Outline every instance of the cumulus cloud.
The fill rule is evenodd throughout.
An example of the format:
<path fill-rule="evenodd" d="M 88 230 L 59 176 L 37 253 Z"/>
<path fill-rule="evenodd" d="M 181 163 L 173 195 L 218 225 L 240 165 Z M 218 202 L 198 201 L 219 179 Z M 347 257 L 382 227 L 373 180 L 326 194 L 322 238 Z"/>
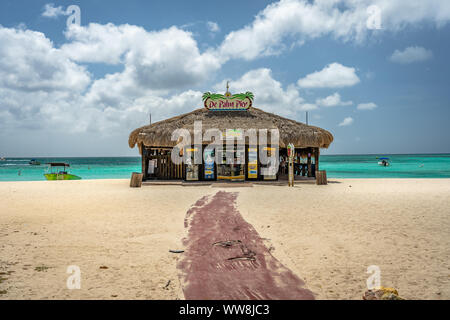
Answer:
<path fill-rule="evenodd" d="M 298 85 L 303 88 L 334 88 L 349 87 L 355 85 L 360 82 L 359 78 L 356 74 L 355 68 L 347 67 L 342 65 L 338 63 L 333 63 L 328 65 L 320 71 L 315 72 L 310 74 L 303 78 L 298 80 Z"/>
<path fill-rule="evenodd" d="M 358 104 L 357 109 L 360 110 L 372 110 L 378 107 L 377 106 L 375 103 L 369 102 L 371 103 L 364 103 Z"/>
<path fill-rule="evenodd" d="M 183 91 L 175 90 L 180 83 L 175 81 L 162 89 L 157 86 L 152 86 L 152 81 L 140 79 L 136 67 L 145 67 L 146 63 L 150 65 L 155 62 L 143 55 L 142 60 L 132 55 L 139 55 L 139 50 L 129 50 L 128 57 L 124 59 L 125 67 L 123 71 L 107 75 L 97 80 L 83 67 L 74 62 L 76 57 L 68 55 L 65 48 L 55 48 L 50 40 L 41 32 L 0 27 L 0 102 L 0 132 L 9 128 L 34 130 L 43 127 L 56 132 L 64 131 L 66 133 L 97 132 L 107 135 L 111 133 L 123 132 L 128 133 L 129 129 L 148 122 L 148 115 L 151 110 L 154 120 L 159 120 L 181 113 L 190 111 L 201 104 L 201 93 L 193 90 Z M 183 61 L 194 68 L 202 57 L 191 52 L 189 59 Z M 164 66 L 157 66 L 145 76 L 158 76 Z M 173 63 L 175 57 L 161 57 L 160 63 Z M 183 76 L 183 69 L 188 72 L 187 67 L 178 62 L 180 69 L 179 75 Z M 178 35 L 177 30 L 168 30 L 168 35 Z M 165 53 L 169 54 L 170 50 L 166 49 Z M 177 50 L 177 44 L 172 50 Z"/>
<path fill-rule="evenodd" d="M 342 101 L 341 98 L 340 94 L 336 92 L 334 94 L 322 99 L 318 99 L 316 100 L 316 104 L 320 106 L 327 107 L 344 106 L 348 106 L 353 105 L 353 102 L 351 101 Z"/>
<path fill-rule="evenodd" d="M 317 0 L 313 2 L 305 0 L 282 0 L 268 6 L 257 14 L 253 22 L 238 30 L 229 33 L 217 50 L 223 59 L 236 58 L 251 60 L 263 56 L 278 54 L 283 50 L 291 46 L 285 43 L 301 44 L 308 40 L 324 36 L 328 36 L 345 41 L 353 41 L 360 43 L 366 39 L 368 34 L 401 30 L 405 28 L 415 28 L 420 22 L 432 23 L 439 27 L 448 23 L 450 19 L 450 2 L 446 0 L 413 0 L 409 1 L 399 0 Z M 371 14 L 366 10 L 370 6 L 376 6 L 380 10 L 382 23 L 381 30 L 371 30 L 367 28 L 367 22 Z"/>
<path fill-rule="evenodd" d="M 298 110 L 299 111 L 309 111 L 316 110 L 318 108 L 316 104 L 310 103 L 305 103 L 303 104 L 302 104 Z"/>
<path fill-rule="evenodd" d="M 249 91 L 253 92 L 255 97 L 254 106 L 265 110 L 271 112 L 286 116 L 291 116 L 300 111 L 312 110 L 317 108 L 316 104 L 306 103 L 305 101 L 300 95 L 297 88 L 292 84 L 284 88 L 280 82 L 274 79 L 273 79 L 271 70 L 267 68 L 261 68 L 259 69 L 251 70 L 238 79 L 230 81 L 230 90 L 233 92 L 242 92 Z M 218 91 L 225 91 L 226 81 L 223 81 L 213 87 Z"/>
<path fill-rule="evenodd" d="M 0 86 L 5 88 L 14 89 L 22 91 L 36 91 L 40 90 L 49 92 L 54 91 L 80 91 L 84 90 L 91 80 L 90 75 L 84 67 L 80 66 L 68 59 L 62 51 L 54 48 L 52 43 L 43 33 L 27 30 L 0 27 L 0 74 Z"/>
<path fill-rule="evenodd" d="M 6 28 L 0 26 L 0 75 L 0 105 L 2 112 L 0 112 L 0 131 L 9 128 L 34 129 L 47 126 L 53 130 L 77 131 L 78 121 L 75 121 L 86 115 L 81 108 L 82 102 L 82 96 L 92 82 L 91 75 L 84 67 L 78 65 L 66 57 L 62 51 L 54 47 L 51 41 L 42 33 L 29 30 Z"/>
<path fill-rule="evenodd" d="M 417 62 L 425 61 L 431 59 L 433 55 L 432 51 L 419 46 L 413 46 L 411 47 L 406 47 L 403 51 L 395 50 L 393 54 L 389 58 L 390 61 L 395 63 L 406 64 Z"/>
<path fill-rule="evenodd" d="M 220 27 L 219 26 L 216 22 L 208 21 L 207 22 L 207 26 L 209 31 L 213 33 L 219 32 L 220 31 Z"/>
<path fill-rule="evenodd" d="M 201 53 L 191 33 L 174 27 L 153 32 L 149 32 L 139 26 L 109 24 L 103 25 L 92 23 L 86 26 L 71 25 L 65 36 L 71 41 L 60 48 L 69 57 L 76 62 L 86 62 L 116 64 L 123 64 L 125 69 L 121 76 L 132 77 L 135 85 L 150 89 L 168 89 L 187 87 L 197 85 L 206 79 L 209 73 L 213 72 L 221 67 L 221 61 L 209 51 Z"/>
<path fill-rule="evenodd" d="M 339 126 L 347 126 L 351 125 L 354 121 L 355 120 L 351 117 L 346 117 L 340 124 L 339 122 Z"/>
<path fill-rule="evenodd" d="M 42 14 L 43 17 L 54 18 L 64 15 L 68 15 L 67 14 L 65 10 L 63 10 L 62 6 L 55 7 L 53 3 L 49 3 L 44 6 L 44 10 Z"/>
<path fill-rule="evenodd" d="M 330 37 L 344 41 L 362 42 L 369 33 L 396 31 L 429 22 L 439 27 L 447 24 L 450 18 L 450 2 L 446 0 L 413 1 L 387 0 L 318 0 L 314 2 L 303 0 L 282 0 L 268 6 L 256 16 L 249 25 L 229 33 L 217 48 L 202 50 L 191 33 L 176 27 L 152 31 L 136 26 L 92 23 L 86 26 L 71 25 L 65 32 L 67 43 L 57 48 L 43 33 L 27 30 L 0 27 L 0 130 L 10 127 L 33 129 L 44 126 L 49 130 L 72 132 L 98 131 L 105 134 L 121 132 L 125 135 L 134 127 L 148 122 L 148 114 L 151 110 L 154 120 L 160 120 L 201 106 L 201 92 L 188 89 L 204 84 L 228 59 L 255 59 L 262 56 L 278 54 L 293 44 L 300 45 L 306 41 L 320 37 Z M 251 70 L 231 83 L 233 91 L 252 90 L 255 94 L 255 106 L 286 116 L 295 116 L 295 112 L 315 109 L 320 105 L 348 104 L 335 94 L 312 103 L 304 100 L 299 93 L 299 88 L 336 88 L 352 86 L 360 81 L 355 69 L 334 63 L 299 80 L 297 85 L 283 85 L 272 77 L 270 68 Z M 122 67 L 121 71 L 95 79 L 83 65 L 88 63 L 101 63 Z M 367 7 L 374 4 L 380 7 L 382 14 L 382 31 L 367 30 Z M 67 15 L 61 6 L 49 4 L 45 7 L 41 16 L 52 17 Z M 207 24 L 211 32 L 219 32 L 220 27 L 212 22 Z M 225 91 L 225 84 L 220 82 L 220 89 Z"/>
<path fill-rule="evenodd" d="M 188 90 L 183 92 L 166 95 L 161 95 L 151 92 L 146 92 L 138 96 L 131 97 L 124 95 L 117 96 L 115 100 L 111 100 L 112 103 L 108 104 L 107 100 L 101 100 L 102 106 L 90 111 L 90 117 L 82 117 L 85 132 L 86 131 L 97 131 L 101 133 L 116 132 L 123 131 L 127 135 L 131 129 L 148 123 L 149 115 L 151 113 L 153 122 L 163 120 L 173 116 L 188 112 L 198 107 L 202 107 L 201 102 L 202 93 L 198 91 Z M 86 109 L 96 105 L 86 98 L 83 102 Z M 98 114 L 98 121 L 91 118 L 92 114 Z"/>

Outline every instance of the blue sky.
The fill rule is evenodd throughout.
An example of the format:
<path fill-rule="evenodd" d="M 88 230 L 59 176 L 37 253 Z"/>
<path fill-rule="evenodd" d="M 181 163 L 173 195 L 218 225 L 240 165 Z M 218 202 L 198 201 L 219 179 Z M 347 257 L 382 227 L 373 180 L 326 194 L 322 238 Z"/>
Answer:
<path fill-rule="evenodd" d="M 325 154 L 394 153 L 450 153 L 450 136 L 447 122 L 450 117 L 449 63 L 450 2 L 446 0 L 412 1 L 392 0 L 322 0 L 318 1 L 288 0 L 278 2 L 262 1 L 63 1 L 5 1 L 0 2 L 0 156 L 104 156 L 137 155 L 138 151 L 127 146 L 128 135 L 134 128 L 147 124 L 150 111 L 154 122 L 201 107 L 201 93 L 207 91 L 224 91 L 226 81 L 230 81 L 231 91 L 252 90 L 255 95 L 255 106 L 302 122 L 308 109 L 310 123 L 327 129 L 335 135 L 335 141 Z M 81 25 L 66 26 L 69 15 L 65 10 L 71 5 L 79 5 Z M 368 28 L 367 21 L 375 16 L 367 10 L 371 5 L 379 9 L 380 25 Z"/>

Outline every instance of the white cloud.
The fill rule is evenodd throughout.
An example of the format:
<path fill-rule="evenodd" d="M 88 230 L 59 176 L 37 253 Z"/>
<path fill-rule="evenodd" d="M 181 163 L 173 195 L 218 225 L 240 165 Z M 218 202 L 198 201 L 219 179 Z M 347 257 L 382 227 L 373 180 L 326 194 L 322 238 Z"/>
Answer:
<path fill-rule="evenodd" d="M 130 49 L 133 43 L 137 43 L 143 39 L 147 32 L 140 27 L 128 25 L 117 26 L 111 23 L 104 25 L 92 23 L 87 26 L 78 26 L 74 24 L 65 32 L 66 39 L 70 41 L 60 47 L 72 60 L 79 62 L 118 64 L 124 63 L 124 56 Z"/>
<path fill-rule="evenodd" d="M 329 36 L 346 41 L 355 41 L 360 43 L 366 39 L 368 34 L 375 34 L 383 32 L 393 32 L 408 28 L 418 27 L 422 23 L 432 23 L 439 27 L 448 23 L 450 19 L 450 0 L 412 0 L 408 1 L 400 0 L 319 0 L 312 2 L 305 0 L 282 0 L 269 5 L 256 16 L 252 23 L 238 30 L 229 33 L 218 49 L 219 54 L 225 59 L 234 58 L 241 58 L 249 60 L 264 56 L 278 54 L 292 44 L 302 44 L 307 40 L 325 36 Z M 381 30 L 367 30 L 367 21 L 369 17 L 367 8 L 372 5 L 378 6 L 381 13 Z"/>
<path fill-rule="evenodd" d="M 220 27 L 219 26 L 216 22 L 208 21 L 207 22 L 207 26 L 209 31 L 213 33 L 219 32 L 220 31 Z"/>
<path fill-rule="evenodd" d="M 353 105 L 353 102 L 351 101 L 342 101 L 341 98 L 340 94 L 336 92 L 334 94 L 322 99 L 318 99 L 316 100 L 316 104 L 320 106 L 327 107 L 344 106 L 348 106 Z"/>
<path fill-rule="evenodd" d="M 270 69 L 266 68 L 252 70 L 244 74 L 241 78 L 230 81 L 230 92 L 242 92 L 249 91 L 253 92 L 255 97 L 254 104 L 255 107 L 263 109 L 266 111 L 275 113 L 286 116 L 291 116 L 300 111 L 312 110 L 317 108 L 315 104 L 306 103 L 299 93 L 297 88 L 292 84 L 284 88 L 280 82 L 272 78 L 272 73 Z M 223 81 L 213 87 L 219 92 L 225 91 L 226 85 L 226 81 Z"/>
<path fill-rule="evenodd" d="M 360 78 L 356 75 L 355 68 L 347 67 L 342 65 L 338 63 L 333 63 L 328 65 L 323 69 L 310 74 L 303 78 L 298 80 L 298 85 L 303 88 L 332 88 L 349 87 L 354 85 L 360 82 Z"/>
<path fill-rule="evenodd" d="M 137 67 L 145 68 L 147 63 L 151 64 L 145 55 L 138 59 L 132 55 L 139 55 L 139 50 L 131 49 L 125 61 L 125 67 L 123 71 L 94 80 L 89 72 L 83 67 L 68 58 L 66 50 L 55 48 L 50 40 L 41 32 L 0 27 L 0 102 L 0 131 L 11 129 L 35 130 L 39 128 L 46 128 L 45 132 L 61 132 L 68 133 L 95 132 L 107 135 L 120 133 L 126 136 L 131 129 L 148 122 L 148 115 L 151 110 L 154 121 L 192 110 L 201 105 L 201 92 L 193 91 L 178 92 L 173 90 L 180 82 L 169 83 L 162 89 L 138 77 Z M 181 78 L 186 76 L 182 72 L 189 72 L 189 66 L 196 67 L 206 72 L 208 63 L 202 66 L 201 55 L 189 51 L 190 56 L 185 53 L 186 60 L 174 63 L 175 57 L 164 57 L 158 62 L 178 64 Z M 148 70 L 147 77 L 158 77 L 161 66 L 157 66 L 152 70 Z M 173 36 L 180 35 L 177 30 L 171 30 L 165 35 Z M 181 47 L 175 44 L 173 49 L 167 49 L 166 54 Z M 162 40 L 161 45 L 172 44 Z M 159 80 L 166 82 L 168 78 Z M 191 72 L 195 77 L 197 72 Z"/>
<path fill-rule="evenodd" d="M 0 115 L 0 130 L 23 128 L 33 130 L 44 126 L 47 131 L 73 133 L 94 132 L 106 135 L 113 133 L 127 135 L 131 129 L 148 122 L 148 115 L 151 111 L 154 122 L 201 107 L 201 92 L 192 90 L 182 91 L 183 87 L 202 83 L 222 65 L 208 52 L 201 53 L 190 33 L 174 27 L 160 31 L 148 32 L 141 28 L 127 25 L 121 26 L 92 24 L 85 27 L 73 26 L 66 32 L 70 42 L 56 49 L 50 40 L 38 32 L 0 27 L 0 42 L 5 45 L 0 47 L 0 100 L 2 104 Z M 248 72 L 232 83 L 232 90 L 252 90 L 255 94 L 255 105 L 265 110 L 288 116 L 300 111 L 317 109 L 316 105 L 304 101 L 295 85 L 284 86 L 272 77 L 270 69 L 257 69 Z M 123 70 L 94 80 L 91 74 L 77 62 L 99 62 L 123 65 Z M 225 90 L 225 84 L 221 83 L 220 90 Z"/>
<path fill-rule="evenodd" d="M 351 125 L 354 121 L 355 120 L 351 117 L 346 117 L 340 124 L 339 122 L 339 126 L 347 126 Z"/>
<path fill-rule="evenodd" d="M 376 104 L 371 102 L 372 103 L 364 103 L 358 104 L 357 109 L 360 110 L 372 110 L 378 107 L 377 106 Z"/>
<path fill-rule="evenodd" d="M 52 43 L 43 33 L 27 30 L 0 27 L 0 74 L 0 87 L 24 91 L 36 91 L 40 90 L 49 92 L 54 91 L 65 91 L 78 92 L 84 90 L 90 82 L 90 75 L 83 67 L 76 64 L 66 57 L 66 55 L 61 50 L 54 48 Z"/>
<path fill-rule="evenodd" d="M 425 61 L 431 59 L 433 55 L 432 51 L 419 46 L 415 46 L 411 47 L 406 47 L 403 51 L 395 50 L 393 54 L 388 59 L 392 62 L 403 64 L 409 64 L 409 63 Z"/>
<path fill-rule="evenodd" d="M 221 67 L 221 63 L 218 58 L 208 51 L 200 53 L 198 46 L 191 33 L 174 27 L 153 32 L 149 32 L 141 27 L 126 25 L 117 26 L 112 24 L 103 25 L 92 23 L 85 27 L 72 25 L 65 35 L 71 41 L 60 48 L 72 59 L 78 62 L 90 62 L 116 64 L 124 64 L 125 70 L 120 74 L 125 77 L 131 77 L 135 85 L 150 89 L 170 89 L 194 86 L 208 78 L 210 73 L 215 71 Z"/>
<path fill-rule="evenodd" d="M 97 131 L 107 134 L 121 132 L 126 136 L 133 127 L 148 122 L 148 112 L 152 112 L 154 121 L 188 111 L 201 106 L 201 93 L 188 89 L 205 83 L 230 58 L 254 59 L 261 56 L 277 54 L 294 44 L 299 45 L 308 40 L 320 37 L 329 36 L 345 41 L 363 41 L 371 31 L 366 28 L 367 13 L 366 9 L 369 4 L 379 5 L 382 11 L 382 32 L 400 30 L 404 28 L 430 22 L 438 26 L 446 25 L 450 17 L 450 2 L 434 0 L 427 1 L 345 0 L 318 0 L 314 2 L 299 0 L 283 0 L 266 7 L 248 26 L 228 34 L 219 48 L 202 50 L 191 33 L 175 27 L 150 32 L 139 26 L 92 23 L 86 26 L 73 25 L 65 32 L 67 43 L 57 48 L 43 33 L 27 30 L 25 26 L 16 29 L 0 27 L 0 131 L 8 127 L 33 129 L 42 126 L 54 131 L 73 132 Z M 287 116 L 293 116 L 300 111 L 317 109 L 318 105 L 348 104 L 334 95 L 310 104 L 300 96 L 299 89 L 293 84 L 285 86 L 273 78 L 270 69 L 256 69 L 231 82 L 232 90 L 239 91 L 250 90 L 255 93 L 255 107 Z M 336 88 L 354 85 L 360 81 L 354 69 L 333 63 L 322 70 L 300 79 L 298 85 L 303 88 Z M 105 63 L 124 67 L 121 71 L 96 79 L 84 68 L 83 63 Z M 62 7 L 48 4 L 41 13 L 45 17 L 55 17 L 67 14 Z M 212 22 L 207 24 L 212 32 L 218 32 L 221 28 Z M 219 89 L 224 90 L 225 86 L 222 82 Z"/>
<path fill-rule="evenodd" d="M 202 106 L 201 103 L 202 92 L 190 90 L 176 94 L 172 94 L 166 96 L 151 92 L 143 93 L 137 96 L 130 97 L 125 94 L 120 94 L 114 97 L 109 100 L 105 99 L 100 100 L 101 105 L 97 105 L 86 96 L 81 102 L 86 114 L 77 121 L 81 131 L 93 131 L 101 133 L 121 132 L 125 135 L 128 135 L 130 131 L 139 126 L 147 124 L 149 120 L 149 114 L 151 113 L 153 122 L 163 120 L 179 114 L 186 113 Z"/>
<path fill-rule="evenodd" d="M 140 110 L 142 113 L 147 114 L 151 110 L 152 118 L 156 121 L 163 120 L 173 116 L 189 112 L 195 109 L 203 107 L 202 100 L 202 92 L 190 90 L 188 90 L 179 94 L 175 94 L 167 97 L 161 97 L 154 95 L 143 96 L 135 100 L 132 108 Z"/>
<path fill-rule="evenodd" d="M 300 106 L 299 111 L 310 111 L 315 110 L 317 109 L 317 105 L 312 103 L 305 103 Z"/>
<path fill-rule="evenodd" d="M 64 10 L 63 10 L 62 6 L 55 7 L 53 3 L 49 3 L 44 6 L 44 10 L 42 14 L 43 17 L 54 18 L 55 18 L 62 15 L 67 15 L 66 11 Z"/>

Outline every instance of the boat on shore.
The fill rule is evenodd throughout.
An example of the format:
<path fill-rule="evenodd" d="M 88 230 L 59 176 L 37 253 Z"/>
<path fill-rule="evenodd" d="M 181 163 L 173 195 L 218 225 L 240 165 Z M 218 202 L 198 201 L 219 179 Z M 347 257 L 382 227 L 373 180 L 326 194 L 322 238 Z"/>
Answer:
<path fill-rule="evenodd" d="M 81 180 L 81 177 L 68 173 L 69 172 L 65 169 L 71 166 L 69 165 L 71 164 L 63 163 L 47 163 L 50 167 L 51 172 L 49 173 L 44 174 L 45 178 L 50 181 L 59 180 Z M 63 168 L 63 170 L 59 169 Z"/>

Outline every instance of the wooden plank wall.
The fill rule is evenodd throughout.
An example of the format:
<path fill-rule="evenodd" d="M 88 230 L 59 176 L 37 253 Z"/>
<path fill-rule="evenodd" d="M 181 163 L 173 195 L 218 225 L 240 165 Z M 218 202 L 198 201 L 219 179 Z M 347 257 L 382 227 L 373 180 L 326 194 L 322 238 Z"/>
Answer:
<path fill-rule="evenodd" d="M 155 174 L 157 178 L 162 180 L 183 179 L 184 173 L 183 164 L 174 164 L 171 159 L 171 155 L 150 155 L 147 160 L 157 160 L 157 166 L 155 169 Z"/>

